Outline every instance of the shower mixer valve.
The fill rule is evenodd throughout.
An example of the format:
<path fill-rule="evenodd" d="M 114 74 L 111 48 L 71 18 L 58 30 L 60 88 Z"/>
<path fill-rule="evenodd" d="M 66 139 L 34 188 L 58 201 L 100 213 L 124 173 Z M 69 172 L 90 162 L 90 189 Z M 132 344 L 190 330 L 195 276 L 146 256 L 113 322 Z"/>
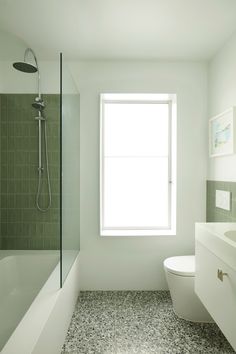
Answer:
<path fill-rule="evenodd" d="M 42 116 L 37 116 L 36 118 L 35 116 L 35 120 L 41 121 L 45 121 L 45 118 Z"/>

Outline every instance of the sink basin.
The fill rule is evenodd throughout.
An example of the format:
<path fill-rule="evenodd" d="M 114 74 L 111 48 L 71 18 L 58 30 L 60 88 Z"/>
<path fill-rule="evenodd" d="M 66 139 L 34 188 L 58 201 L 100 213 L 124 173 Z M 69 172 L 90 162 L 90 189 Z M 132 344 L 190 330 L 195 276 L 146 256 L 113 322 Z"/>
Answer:
<path fill-rule="evenodd" d="M 224 234 L 226 237 L 235 242 L 236 242 L 236 230 L 232 230 L 230 231 L 226 231 Z"/>
<path fill-rule="evenodd" d="M 195 239 L 208 249 L 212 253 L 214 254 L 220 259 L 236 271 L 236 223 L 229 223 L 213 222 L 211 223 L 196 223 L 195 228 Z"/>

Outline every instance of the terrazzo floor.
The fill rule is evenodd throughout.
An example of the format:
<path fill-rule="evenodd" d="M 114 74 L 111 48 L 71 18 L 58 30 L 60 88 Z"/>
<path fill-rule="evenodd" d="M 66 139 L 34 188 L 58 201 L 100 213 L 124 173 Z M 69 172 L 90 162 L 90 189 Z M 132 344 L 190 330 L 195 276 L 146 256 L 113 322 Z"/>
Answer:
<path fill-rule="evenodd" d="M 179 319 L 173 312 L 169 291 L 128 291 L 106 292 L 95 292 L 81 292 L 67 335 L 65 343 L 62 349 L 62 354 L 132 354 L 136 353 L 145 354 L 183 354 L 187 353 L 200 354 L 222 354 L 235 353 L 219 329 L 215 324 L 196 324 Z"/>

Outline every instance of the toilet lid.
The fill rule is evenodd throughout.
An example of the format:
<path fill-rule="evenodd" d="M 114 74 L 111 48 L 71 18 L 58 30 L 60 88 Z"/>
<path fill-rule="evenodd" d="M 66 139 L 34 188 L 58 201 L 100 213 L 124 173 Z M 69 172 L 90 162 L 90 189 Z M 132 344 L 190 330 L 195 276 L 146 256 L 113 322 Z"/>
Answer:
<path fill-rule="evenodd" d="M 179 256 L 167 258 L 164 262 L 164 266 L 166 270 L 172 273 L 177 275 L 188 276 L 194 276 L 195 274 L 195 257 L 196 256 L 193 255 L 189 256 Z"/>

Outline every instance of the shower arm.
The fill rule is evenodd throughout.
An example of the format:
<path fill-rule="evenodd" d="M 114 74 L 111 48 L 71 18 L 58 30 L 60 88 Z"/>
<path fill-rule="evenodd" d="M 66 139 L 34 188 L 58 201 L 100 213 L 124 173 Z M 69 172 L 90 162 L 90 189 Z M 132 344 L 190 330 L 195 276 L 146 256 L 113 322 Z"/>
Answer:
<path fill-rule="evenodd" d="M 27 48 L 25 51 L 24 56 L 24 60 L 26 63 L 27 56 L 31 53 L 33 57 L 37 68 L 38 78 L 38 98 L 41 99 L 41 94 L 40 79 L 40 75 L 39 66 L 37 60 L 36 55 L 32 49 L 31 48 Z"/>

